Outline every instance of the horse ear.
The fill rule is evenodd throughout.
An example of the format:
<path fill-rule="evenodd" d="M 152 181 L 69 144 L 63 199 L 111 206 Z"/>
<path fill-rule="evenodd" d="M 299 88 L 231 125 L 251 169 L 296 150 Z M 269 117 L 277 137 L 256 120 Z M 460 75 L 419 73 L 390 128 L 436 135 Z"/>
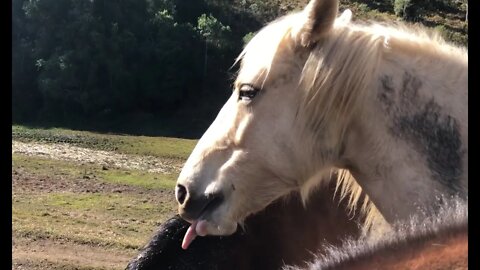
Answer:
<path fill-rule="evenodd" d="M 335 21 L 337 15 L 338 9 L 338 0 L 311 0 L 302 12 L 301 15 L 304 19 L 299 27 L 294 33 L 296 40 L 298 40 L 302 46 L 306 47 L 314 43 L 320 39 L 324 34 L 329 32 L 333 25 Z"/>
<path fill-rule="evenodd" d="M 350 23 L 350 22 L 352 18 L 352 11 L 350 9 L 346 9 L 338 18 L 335 23 L 342 24 L 342 25 Z"/>

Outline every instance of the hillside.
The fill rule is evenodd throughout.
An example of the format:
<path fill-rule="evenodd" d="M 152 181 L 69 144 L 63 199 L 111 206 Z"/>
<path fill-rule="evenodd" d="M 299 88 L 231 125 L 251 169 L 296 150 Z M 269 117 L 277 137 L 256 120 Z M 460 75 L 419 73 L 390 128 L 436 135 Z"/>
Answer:
<path fill-rule="evenodd" d="M 392 21 L 403 20 L 403 17 L 395 15 L 395 2 L 404 3 L 411 2 L 412 9 L 416 9 L 415 17 L 407 20 L 412 23 L 416 23 L 424 25 L 428 27 L 437 28 L 444 36 L 448 40 L 462 46 L 467 46 L 468 38 L 468 21 L 465 20 L 467 7 L 467 0 L 443 0 L 419 1 L 371 0 L 340 0 L 340 10 L 351 9 L 354 15 L 353 20 Z M 251 5 L 261 6 L 266 10 L 268 9 L 274 16 L 282 15 L 295 10 L 301 10 L 308 2 L 308 0 L 266 0 L 260 5 L 258 1 L 237 1 L 242 8 L 249 4 L 242 5 L 239 3 L 248 3 L 252 2 Z M 272 16 L 265 16 L 269 19 Z"/>

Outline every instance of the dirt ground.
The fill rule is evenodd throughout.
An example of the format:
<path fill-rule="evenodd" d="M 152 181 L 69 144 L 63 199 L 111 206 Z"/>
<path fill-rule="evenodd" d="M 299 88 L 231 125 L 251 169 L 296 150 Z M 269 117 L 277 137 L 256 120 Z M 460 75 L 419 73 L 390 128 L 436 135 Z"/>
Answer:
<path fill-rule="evenodd" d="M 98 164 L 106 166 L 128 169 L 133 169 L 156 173 L 168 173 L 180 170 L 181 168 L 181 164 L 177 164 L 151 156 L 143 156 L 129 155 L 106 151 L 83 148 L 61 143 L 50 144 L 31 142 L 27 143 L 18 141 L 12 141 L 12 153 L 17 153 L 32 156 L 37 156 L 60 160 L 75 162 L 79 162 L 83 164 Z"/>
<path fill-rule="evenodd" d="M 17 238 L 12 246 L 13 258 L 14 263 L 12 269 L 93 269 L 123 269 L 134 254 L 134 252 L 127 252 L 120 250 L 106 250 L 105 248 L 85 245 L 81 245 L 47 239 L 34 240 Z"/>
<path fill-rule="evenodd" d="M 67 238 L 46 237 L 17 232 L 14 221 L 12 239 L 12 252 L 13 260 L 12 269 L 124 269 L 129 261 L 138 253 L 138 248 L 124 248 L 112 246 L 104 246 L 93 243 L 77 243 Z M 159 205 L 165 204 L 167 208 L 174 202 L 174 190 L 150 189 L 124 184 L 109 183 L 98 179 L 96 175 L 91 175 L 87 177 L 79 177 L 57 172 L 55 167 L 48 175 L 37 173 L 28 168 L 12 164 L 12 204 L 20 203 L 27 196 L 48 196 L 48 194 L 126 194 L 135 198 L 141 198 L 143 202 Z M 81 164 L 93 164 L 128 170 L 141 170 L 156 173 L 164 173 L 179 172 L 181 164 L 172 164 L 155 157 L 126 155 L 113 152 L 95 150 L 77 147 L 66 144 L 56 144 L 26 143 L 12 140 L 12 154 L 66 161 Z M 167 209 L 166 215 L 174 215 L 175 209 Z M 44 224 L 34 224 L 36 228 L 41 228 Z M 145 237 L 150 232 L 144 232 L 141 237 Z"/>

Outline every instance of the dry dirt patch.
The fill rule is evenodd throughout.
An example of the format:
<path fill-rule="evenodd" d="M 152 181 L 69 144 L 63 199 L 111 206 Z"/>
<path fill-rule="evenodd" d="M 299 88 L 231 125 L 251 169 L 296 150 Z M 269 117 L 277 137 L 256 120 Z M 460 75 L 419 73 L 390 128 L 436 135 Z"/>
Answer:
<path fill-rule="evenodd" d="M 22 192 L 32 192 L 49 193 L 62 191 L 80 193 L 120 193 L 139 190 L 139 188 L 134 186 L 113 184 L 100 181 L 95 181 L 95 179 L 79 178 L 70 179 L 71 177 L 59 175 L 45 176 L 39 176 L 22 168 L 12 169 L 12 185 L 15 193 Z"/>
<path fill-rule="evenodd" d="M 52 241 L 47 239 L 35 240 L 25 239 L 19 238 L 19 240 L 15 241 L 12 247 L 12 257 L 15 262 L 11 269 L 44 269 L 65 268 L 69 265 L 73 266 L 80 265 L 84 268 L 109 269 L 124 269 L 129 260 L 135 256 L 136 251 L 114 250 L 107 250 L 103 247 L 99 247 Z"/>
<path fill-rule="evenodd" d="M 47 194 L 67 194 L 69 199 L 74 199 L 77 194 L 80 199 L 93 193 L 106 194 L 123 193 L 146 205 L 151 204 L 159 207 L 160 211 L 148 209 L 144 210 L 156 213 L 151 215 L 141 212 L 135 207 L 127 209 L 123 212 L 127 225 L 118 223 L 118 216 L 112 216 L 112 212 L 119 211 L 116 207 L 114 210 L 107 209 L 103 218 L 111 218 L 111 226 L 107 228 L 99 227 L 99 231 L 114 228 L 126 239 L 130 239 L 134 233 L 136 239 L 143 239 L 148 240 L 145 235 L 151 230 L 152 220 L 161 219 L 163 215 L 173 215 L 174 211 L 170 203 L 175 200 L 173 190 L 161 188 L 150 189 L 145 187 L 126 184 L 105 182 L 95 169 L 102 171 L 102 166 L 106 167 L 110 173 L 118 169 L 122 171 L 142 171 L 154 174 L 161 174 L 178 173 L 181 167 L 181 161 L 173 161 L 156 157 L 127 154 L 83 148 L 64 144 L 52 144 L 12 141 L 12 153 L 48 160 L 57 160 L 79 165 L 73 174 L 61 166 L 57 167 L 55 162 L 46 166 L 32 162 L 33 166 L 12 166 L 12 203 L 24 203 L 16 206 L 18 211 L 23 211 L 25 206 L 25 199 L 39 198 Z M 96 242 L 88 243 L 76 242 L 71 239 L 34 237 L 14 233 L 12 249 L 13 269 L 23 270 L 52 269 L 71 270 L 124 269 L 128 262 L 139 252 L 130 248 L 122 248 L 118 246 L 97 246 Z M 54 235 L 63 233 L 62 229 L 78 231 L 82 224 L 59 224 L 61 228 L 50 224 Z M 75 215 L 68 211 L 68 206 L 45 205 L 38 208 L 47 212 L 51 208 L 65 215 Z M 34 216 L 39 222 L 35 223 L 38 228 L 42 228 L 46 222 L 54 221 L 51 216 Z M 97 217 L 81 219 L 87 225 L 95 224 Z M 86 174 L 75 172 L 84 168 L 95 167 L 93 171 Z M 98 211 L 90 212 L 90 217 L 103 209 L 93 207 Z M 137 231 L 129 231 L 133 225 Z M 25 229 L 32 229 L 23 223 Z"/>
<path fill-rule="evenodd" d="M 96 164 L 104 166 L 111 167 L 133 170 L 139 170 L 154 173 L 169 173 L 178 172 L 181 168 L 181 164 L 176 164 L 160 158 L 151 156 L 142 156 L 121 154 L 114 152 L 88 149 L 61 143 L 53 144 L 49 144 L 33 142 L 23 142 L 12 140 L 12 154 L 17 153 L 32 156 L 37 156 L 59 160 L 78 162 L 81 164 Z"/>

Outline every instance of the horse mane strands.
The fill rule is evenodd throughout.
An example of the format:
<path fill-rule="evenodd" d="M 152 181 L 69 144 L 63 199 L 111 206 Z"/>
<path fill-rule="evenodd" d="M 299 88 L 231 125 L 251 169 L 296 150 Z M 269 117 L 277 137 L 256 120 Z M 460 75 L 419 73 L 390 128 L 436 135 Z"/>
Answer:
<path fill-rule="evenodd" d="M 256 71 L 256 67 L 263 67 L 265 70 L 258 75 L 257 80 L 262 79 L 262 84 L 260 85 L 263 89 L 264 84 L 268 77 L 275 57 L 285 38 L 290 34 L 292 21 L 298 14 L 290 14 L 280 18 L 270 23 L 263 28 L 247 43 L 245 47 L 236 59 L 233 66 L 239 62 L 241 63 L 240 72 L 234 85 L 238 85 L 242 72 Z"/>
<path fill-rule="evenodd" d="M 347 206 L 348 213 L 353 218 L 362 198 L 363 199 L 359 211 L 359 216 L 363 219 L 362 230 L 362 236 L 369 236 L 370 232 L 374 231 L 379 234 L 387 232 L 391 229 L 390 226 L 378 210 L 374 204 L 364 192 L 361 187 L 356 181 L 349 171 L 345 169 L 337 169 L 336 172 L 337 176 L 334 197 L 336 196 L 337 192 L 340 192 L 339 197 L 339 203 L 348 197 Z"/>
<path fill-rule="evenodd" d="M 387 50 L 397 50 L 416 55 L 422 54 L 439 56 L 447 60 L 451 61 L 468 62 L 468 49 L 464 47 L 450 44 L 444 39 L 438 31 L 427 28 L 421 25 L 415 25 L 407 24 L 404 22 L 390 22 L 389 24 L 381 23 L 374 24 L 367 28 L 367 27 L 359 25 L 358 28 L 380 36 L 386 36 L 384 46 Z"/>
<path fill-rule="evenodd" d="M 358 114 L 371 82 L 377 73 L 377 69 L 384 44 L 384 37 L 375 35 L 369 35 L 364 32 L 351 30 L 350 26 L 333 28 L 331 33 L 318 43 L 311 51 L 303 68 L 299 89 L 304 92 L 304 98 L 300 106 L 307 122 L 306 128 L 318 135 L 326 135 L 330 144 L 334 146 L 334 150 L 339 151 L 340 145 L 347 127 L 354 115 Z"/>
<path fill-rule="evenodd" d="M 382 234 L 391 230 L 390 226 L 378 210 L 374 204 L 364 192 L 361 187 L 356 181 L 349 171 L 345 169 L 332 169 L 334 170 L 319 172 L 303 184 L 300 190 L 301 199 L 304 206 L 307 204 L 309 196 L 315 189 L 324 187 L 331 181 L 336 181 L 335 191 L 332 200 L 335 200 L 338 193 L 338 205 L 344 200 L 347 200 L 346 210 L 352 219 L 357 217 L 361 220 L 362 234 L 365 238 Z M 376 233 L 372 234 L 373 230 Z"/>

